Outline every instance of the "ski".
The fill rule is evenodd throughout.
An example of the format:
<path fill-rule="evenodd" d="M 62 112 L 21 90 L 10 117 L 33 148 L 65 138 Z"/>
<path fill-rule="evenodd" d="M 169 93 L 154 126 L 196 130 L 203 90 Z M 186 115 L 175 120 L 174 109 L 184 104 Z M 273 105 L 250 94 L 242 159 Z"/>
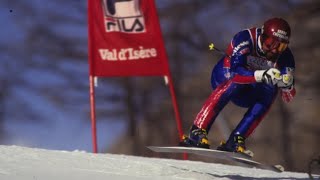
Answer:
<path fill-rule="evenodd" d="M 265 164 L 252 160 L 252 156 L 247 155 L 249 154 L 241 153 L 229 152 L 211 149 L 193 147 L 173 146 L 147 146 L 147 148 L 155 152 L 166 153 L 189 153 L 198 155 L 227 160 L 244 164 L 248 166 L 257 168 L 261 169 L 265 169 L 277 172 L 283 172 L 284 170 L 283 166 L 279 165 L 271 165 Z"/>
<path fill-rule="evenodd" d="M 231 157 L 236 157 L 240 158 L 251 159 L 252 157 L 252 156 L 248 154 L 242 153 L 229 152 L 211 149 L 200 148 L 194 147 L 174 146 L 148 146 L 149 149 L 155 152 L 172 153 L 189 153 L 196 154 L 204 156 L 215 157 L 221 159 L 228 159 Z"/>
<path fill-rule="evenodd" d="M 265 169 L 277 172 L 282 172 L 284 171 L 284 167 L 281 165 L 271 165 L 265 164 L 255 161 L 249 159 L 236 157 L 232 157 L 232 158 L 234 161 L 249 165 L 249 166 L 258 168 L 263 169 Z"/>

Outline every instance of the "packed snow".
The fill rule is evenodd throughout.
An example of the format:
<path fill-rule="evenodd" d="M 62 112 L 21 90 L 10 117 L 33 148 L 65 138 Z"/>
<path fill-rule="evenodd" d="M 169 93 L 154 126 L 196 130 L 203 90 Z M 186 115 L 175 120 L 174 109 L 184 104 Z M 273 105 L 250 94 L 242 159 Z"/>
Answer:
<path fill-rule="evenodd" d="M 156 179 L 163 180 L 170 179 L 189 180 L 196 179 L 200 180 L 223 179 L 223 180 L 232 179 L 250 180 L 251 179 L 309 179 L 308 174 L 304 173 L 287 172 L 279 173 L 271 171 L 244 167 L 194 161 L 152 158 L 132 156 L 112 154 L 97 154 L 80 151 L 71 151 L 73 152 L 30 148 L 17 146 L 0 146 L 0 179 L 3 180 L 90 180 L 125 180 Z"/>

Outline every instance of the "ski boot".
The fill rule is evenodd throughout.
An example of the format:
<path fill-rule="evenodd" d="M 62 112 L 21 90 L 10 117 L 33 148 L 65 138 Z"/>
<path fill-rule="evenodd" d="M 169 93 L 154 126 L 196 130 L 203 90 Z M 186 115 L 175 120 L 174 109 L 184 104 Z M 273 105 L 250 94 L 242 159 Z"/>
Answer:
<path fill-rule="evenodd" d="M 191 147 L 207 148 L 208 150 L 210 147 L 209 142 L 207 136 L 207 131 L 204 129 L 199 128 L 193 125 L 191 129 L 190 128 L 189 136 L 183 135 L 182 140 L 179 144 L 180 146 Z"/>
<path fill-rule="evenodd" d="M 245 137 L 244 137 L 240 135 L 231 135 L 228 140 L 227 142 L 222 141 L 220 144 L 221 145 L 217 147 L 217 150 L 224 151 L 240 153 L 245 155 L 250 158 L 252 158 L 254 154 L 253 153 L 252 151 L 246 149 L 245 142 Z"/>

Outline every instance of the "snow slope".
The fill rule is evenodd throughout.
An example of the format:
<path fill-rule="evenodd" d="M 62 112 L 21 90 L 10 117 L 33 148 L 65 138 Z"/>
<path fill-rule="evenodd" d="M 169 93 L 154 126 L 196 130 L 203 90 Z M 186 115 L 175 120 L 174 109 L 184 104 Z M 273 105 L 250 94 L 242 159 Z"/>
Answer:
<path fill-rule="evenodd" d="M 188 180 L 195 179 L 203 180 L 216 179 L 239 179 L 243 180 L 256 179 L 309 179 L 307 174 L 303 173 L 286 172 L 280 173 L 252 168 L 247 168 L 243 167 L 201 162 L 177 160 L 140 157 L 123 155 L 107 154 L 96 154 L 77 151 L 70 152 L 28 148 L 17 146 L 0 146 L 0 179 L 3 180 L 125 180 L 150 179 L 154 180 L 177 179 L 181 180 L 188 179 Z"/>

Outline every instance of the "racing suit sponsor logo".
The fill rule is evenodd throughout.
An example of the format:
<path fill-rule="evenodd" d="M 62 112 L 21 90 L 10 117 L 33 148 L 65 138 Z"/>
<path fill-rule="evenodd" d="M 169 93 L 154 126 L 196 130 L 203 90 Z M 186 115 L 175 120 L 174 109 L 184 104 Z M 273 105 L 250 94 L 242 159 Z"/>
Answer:
<path fill-rule="evenodd" d="M 245 41 L 243 42 L 242 42 L 236 46 L 233 50 L 233 54 L 231 55 L 233 56 L 243 47 L 247 45 L 249 45 L 249 41 Z"/>
<path fill-rule="evenodd" d="M 248 56 L 247 59 L 247 64 L 249 69 L 254 70 L 263 70 L 268 69 L 274 67 L 275 64 L 271 61 L 270 61 L 265 58 L 258 57 L 254 56 Z"/>

